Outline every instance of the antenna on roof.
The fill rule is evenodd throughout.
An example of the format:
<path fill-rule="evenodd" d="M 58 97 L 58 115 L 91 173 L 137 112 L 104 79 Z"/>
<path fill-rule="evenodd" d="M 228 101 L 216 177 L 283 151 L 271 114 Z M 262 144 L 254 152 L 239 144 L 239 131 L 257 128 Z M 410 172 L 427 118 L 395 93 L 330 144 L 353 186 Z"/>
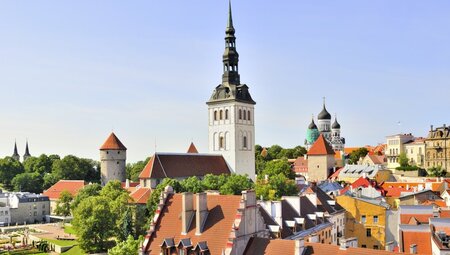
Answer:
<path fill-rule="evenodd" d="M 156 138 L 155 136 L 154 143 L 154 152 L 156 153 L 157 144 L 156 143 Z"/>

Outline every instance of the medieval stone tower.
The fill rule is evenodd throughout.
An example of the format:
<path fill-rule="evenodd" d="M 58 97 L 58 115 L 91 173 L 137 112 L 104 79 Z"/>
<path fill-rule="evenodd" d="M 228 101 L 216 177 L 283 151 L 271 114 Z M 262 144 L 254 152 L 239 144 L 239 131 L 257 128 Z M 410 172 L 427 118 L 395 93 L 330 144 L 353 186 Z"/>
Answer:
<path fill-rule="evenodd" d="M 225 33 L 225 50 L 223 56 L 223 68 L 222 83 L 217 86 L 213 92 L 211 97 L 207 103 L 209 119 L 208 123 L 209 127 L 209 153 L 221 153 L 233 171 L 238 174 L 247 174 L 250 178 L 255 179 L 255 162 L 254 149 L 255 145 L 254 106 L 256 103 L 250 95 L 248 86 L 240 83 L 240 76 L 238 70 L 239 55 L 236 49 L 236 40 L 232 17 L 231 4 L 229 4 L 228 22 Z"/>
<path fill-rule="evenodd" d="M 127 149 L 117 137 L 114 133 L 111 133 L 100 149 L 101 173 L 101 185 L 104 186 L 108 182 L 112 180 L 118 180 L 123 183 L 126 179 L 126 151 Z"/>

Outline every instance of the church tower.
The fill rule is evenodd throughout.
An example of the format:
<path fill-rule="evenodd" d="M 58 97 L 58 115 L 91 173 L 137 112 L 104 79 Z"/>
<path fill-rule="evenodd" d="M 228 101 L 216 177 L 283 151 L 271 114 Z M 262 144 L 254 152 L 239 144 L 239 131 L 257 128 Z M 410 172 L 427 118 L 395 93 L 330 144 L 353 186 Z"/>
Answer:
<path fill-rule="evenodd" d="M 121 182 L 126 182 L 126 151 L 127 149 L 117 137 L 113 132 L 110 135 L 104 143 L 100 148 L 101 174 L 101 184 L 102 186 L 106 185 L 108 181 L 114 180 L 118 180 Z"/>
<path fill-rule="evenodd" d="M 12 156 L 13 159 L 17 161 L 20 161 L 20 156 L 18 152 L 17 145 L 17 144 L 15 141 L 14 148 L 14 152 Z"/>
<path fill-rule="evenodd" d="M 255 145 L 254 106 L 256 103 L 250 95 L 248 86 L 240 83 L 240 76 L 238 70 L 239 55 L 236 49 L 236 43 L 235 30 L 233 24 L 231 8 L 231 3 L 229 3 L 228 20 L 225 35 L 225 50 L 223 56 L 223 68 L 222 83 L 217 86 L 213 92 L 211 97 L 207 103 L 209 119 L 209 153 L 222 154 L 233 171 L 238 174 L 248 174 L 249 178 L 255 179 L 255 158 L 254 149 Z"/>
<path fill-rule="evenodd" d="M 26 141 L 26 145 L 25 152 L 23 156 L 23 161 L 26 161 L 29 157 L 30 159 L 31 155 L 29 151 L 28 141 Z"/>

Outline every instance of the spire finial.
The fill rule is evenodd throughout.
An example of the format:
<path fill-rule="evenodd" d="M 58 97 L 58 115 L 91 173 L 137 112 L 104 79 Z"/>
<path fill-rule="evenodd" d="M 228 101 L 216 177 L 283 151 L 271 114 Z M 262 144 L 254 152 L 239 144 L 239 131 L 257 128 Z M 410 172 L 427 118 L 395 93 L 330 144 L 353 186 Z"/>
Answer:
<path fill-rule="evenodd" d="M 229 0 L 229 6 L 228 19 L 227 28 L 233 28 L 232 14 L 231 1 L 232 0 Z"/>
<path fill-rule="evenodd" d="M 323 97 L 323 105 L 325 108 L 326 97 Z"/>

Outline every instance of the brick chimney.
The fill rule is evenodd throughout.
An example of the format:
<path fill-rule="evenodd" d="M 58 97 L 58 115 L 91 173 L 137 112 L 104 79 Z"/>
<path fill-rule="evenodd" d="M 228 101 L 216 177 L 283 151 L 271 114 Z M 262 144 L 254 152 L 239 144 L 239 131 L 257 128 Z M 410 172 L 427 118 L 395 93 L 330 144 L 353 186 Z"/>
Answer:
<path fill-rule="evenodd" d="M 190 192 L 186 192 L 182 193 L 182 216 L 181 214 L 182 222 L 182 229 L 181 233 L 182 235 L 186 235 L 188 231 L 194 215 L 193 200 L 193 194 Z"/>
<path fill-rule="evenodd" d="M 417 245 L 415 244 L 411 244 L 410 247 L 410 254 L 417 254 Z"/>
<path fill-rule="evenodd" d="M 208 215 L 207 200 L 207 194 L 203 192 L 195 194 L 196 202 L 196 235 L 200 235 L 202 234 L 204 225 L 206 221 Z"/>

